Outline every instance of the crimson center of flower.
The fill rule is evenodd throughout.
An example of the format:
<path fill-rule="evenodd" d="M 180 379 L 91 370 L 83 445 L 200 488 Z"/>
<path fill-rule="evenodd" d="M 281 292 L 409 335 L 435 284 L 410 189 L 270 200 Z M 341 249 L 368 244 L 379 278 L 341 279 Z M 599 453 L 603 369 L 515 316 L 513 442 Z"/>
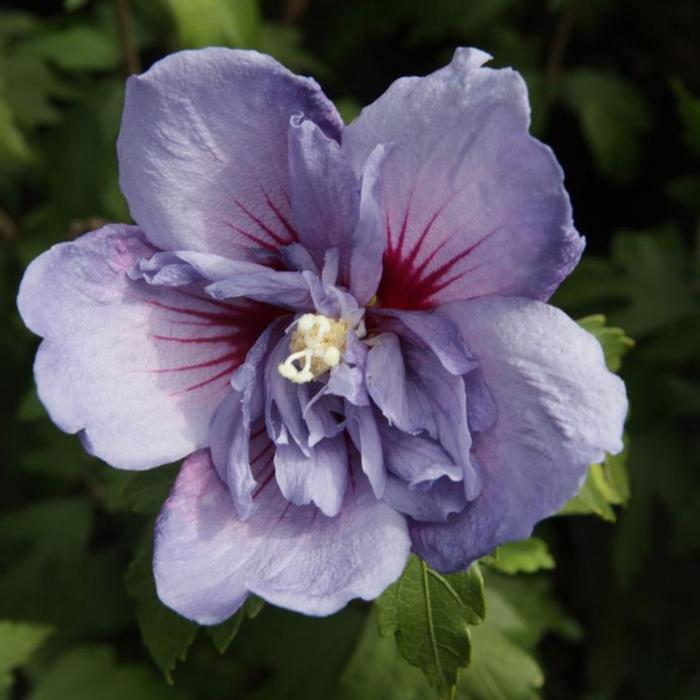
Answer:
<path fill-rule="evenodd" d="M 338 365 L 345 350 L 348 327 L 347 321 L 342 320 L 338 321 L 320 314 L 305 314 L 297 320 L 295 329 L 290 342 L 290 354 L 283 363 L 278 364 L 278 371 L 284 377 L 295 383 L 304 383 L 312 381 Z"/>

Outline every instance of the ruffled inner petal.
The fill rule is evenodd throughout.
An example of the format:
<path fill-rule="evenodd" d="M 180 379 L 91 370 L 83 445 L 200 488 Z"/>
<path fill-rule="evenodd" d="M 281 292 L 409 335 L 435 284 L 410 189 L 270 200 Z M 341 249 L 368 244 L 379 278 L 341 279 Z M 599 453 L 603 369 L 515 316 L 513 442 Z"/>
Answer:
<path fill-rule="evenodd" d="M 340 435 L 331 438 L 326 438 L 310 448 L 310 455 L 306 455 L 294 444 L 278 445 L 275 450 L 274 463 L 276 480 L 282 494 L 287 500 L 296 505 L 301 506 L 313 503 L 327 516 L 332 517 L 339 514 L 346 488 L 349 468 L 348 451 L 344 436 Z"/>
<path fill-rule="evenodd" d="M 359 209 L 359 182 L 336 141 L 327 137 L 314 123 L 295 115 L 290 121 L 289 134 L 289 163 L 292 215 L 299 242 L 304 245 L 311 255 L 317 268 L 321 269 L 327 251 L 334 248 L 339 254 L 339 281 L 347 286 L 349 279 L 350 258 Z"/>

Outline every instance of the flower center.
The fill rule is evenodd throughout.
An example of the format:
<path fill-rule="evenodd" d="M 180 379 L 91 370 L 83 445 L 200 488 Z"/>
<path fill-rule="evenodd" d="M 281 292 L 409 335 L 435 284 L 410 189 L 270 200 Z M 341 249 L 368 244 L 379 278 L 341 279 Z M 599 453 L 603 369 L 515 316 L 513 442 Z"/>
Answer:
<path fill-rule="evenodd" d="M 345 349 L 348 324 L 343 320 L 337 321 L 320 314 L 305 314 L 298 319 L 290 344 L 291 353 L 284 362 L 278 365 L 278 371 L 284 377 L 295 383 L 305 383 L 313 380 L 338 365 Z"/>

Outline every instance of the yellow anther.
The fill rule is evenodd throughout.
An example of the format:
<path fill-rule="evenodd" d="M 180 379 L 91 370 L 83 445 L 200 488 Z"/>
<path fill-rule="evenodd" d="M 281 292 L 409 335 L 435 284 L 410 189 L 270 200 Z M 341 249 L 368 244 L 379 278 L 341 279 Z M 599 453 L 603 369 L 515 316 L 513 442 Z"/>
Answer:
<path fill-rule="evenodd" d="M 319 314 L 305 314 L 299 318 L 290 342 L 291 354 L 277 367 L 280 374 L 294 383 L 306 383 L 320 376 L 339 364 L 345 348 L 348 325 L 345 321 L 338 321 Z"/>

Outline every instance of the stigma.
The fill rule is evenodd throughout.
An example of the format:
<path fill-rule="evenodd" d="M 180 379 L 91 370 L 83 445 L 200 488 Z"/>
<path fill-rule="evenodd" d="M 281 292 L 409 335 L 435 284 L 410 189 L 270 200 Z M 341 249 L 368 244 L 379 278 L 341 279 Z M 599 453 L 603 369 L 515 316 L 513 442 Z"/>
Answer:
<path fill-rule="evenodd" d="M 290 354 L 283 363 L 278 365 L 278 370 L 281 375 L 292 382 L 300 384 L 312 381 L 338 365 L 345 349 L 348 326 L 344 320 L 338 321 L 319 314 L 305 314 L 297 320 L 295 329 L 290 342 Z"/>

